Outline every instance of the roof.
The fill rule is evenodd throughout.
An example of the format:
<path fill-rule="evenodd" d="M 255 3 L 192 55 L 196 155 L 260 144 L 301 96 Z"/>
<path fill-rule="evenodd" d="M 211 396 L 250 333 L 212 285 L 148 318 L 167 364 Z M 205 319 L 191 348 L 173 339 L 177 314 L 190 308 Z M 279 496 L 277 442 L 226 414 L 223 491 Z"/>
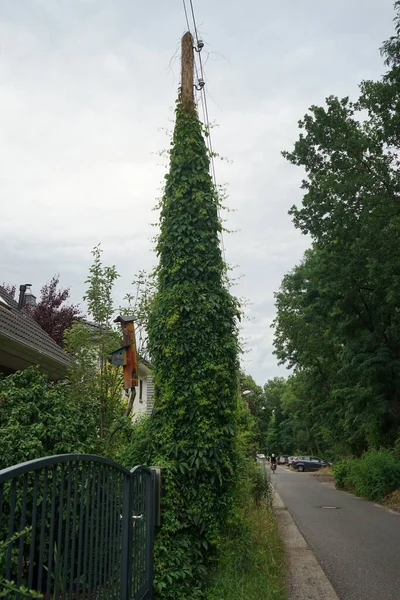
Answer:
<path fill-rule="evenodd" d="M 18 304 L 7 292 L 4 288 L 0 285 L 0 365 L 15 369 L 22 369 L 32 365 L 39 364 L 49 377 L 53 379 L 59 379 L 65 376 L 67 368 L 70 363 L 70 358 L 43 329 L 26 310 L 18 310 Z"/>
<path fill-rule="evenodd" d="M 124 315 L 119 315 L 114 321 L 115 323 L 120 322 L 124 323 L 135 322 L 136 320 L 135 316 L 132 314 L 128 314 Z"/>

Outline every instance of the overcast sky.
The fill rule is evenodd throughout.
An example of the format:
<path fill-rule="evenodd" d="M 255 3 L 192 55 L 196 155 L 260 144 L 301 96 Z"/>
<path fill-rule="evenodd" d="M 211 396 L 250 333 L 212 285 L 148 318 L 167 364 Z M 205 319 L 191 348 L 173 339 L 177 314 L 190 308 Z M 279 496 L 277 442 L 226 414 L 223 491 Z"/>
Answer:
<path fill-rule="evenodd" d="M 57 272 L 64 287 L 70 287 L 73 302 L 81 302 L 93 245 L 102 242 L 104 263 L 116 265 L 121 275 L 114 292 L 117 304 L 131 288 L 130 283 L 138 269 L 150 270 L 155 263 L 152 240 L 157 213 L 153 212 L 166 169 L 158 153 L 170 145 L 164 129 L 171 129 L 179 74 L 179 41 L 186 28 L 182 0 L 0 0 L 0 282 L 32 283 L 34 293 Z M 217 181 L 229 185 L 227 228 L 240 231 L 224 237 L 227 261 L 236 267 L 234 274 L 240 278 L 234 292 L 250 302 L 243 332 L 249 352 L 243 358 L 244 369 L 261 384 L 274 375 L 286 375 L 272 354 L 273 293 L 278 289 L 283 275 L 299 262 L 308 242 L 293 226 L 287 212 L 291 205 L 301 201 L 300 182 L 303 173 L 283 160 L 279 151 L 291 148 L 297 137 L 297 122 L 312 104 L 322 104 L 328 94 L 355 96 L 360 79 L 377 79 L 384 71 L 378 48 L 393 31 L 392 0 L 194 0 L 197 21 L 204 43 L 205 74 L 210 120 L 219 124 L 213 131 L 213 148 L 234 163 L 216 162 Z"/>

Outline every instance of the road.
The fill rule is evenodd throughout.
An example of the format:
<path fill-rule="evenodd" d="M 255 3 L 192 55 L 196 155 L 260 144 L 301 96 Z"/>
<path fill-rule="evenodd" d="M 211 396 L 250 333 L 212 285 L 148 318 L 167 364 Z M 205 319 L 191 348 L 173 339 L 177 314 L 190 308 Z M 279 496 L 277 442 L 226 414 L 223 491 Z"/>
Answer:
<path fill-rule="evenodd" d="M 329 579 L 336 592 L 341 600 L 400 600 L 400 515 L 344 492 L 335 489 L 314 479 L 310 474 L 293 472 L 284 467 L 279 467 L 271 479 L 278 493 Z"/>

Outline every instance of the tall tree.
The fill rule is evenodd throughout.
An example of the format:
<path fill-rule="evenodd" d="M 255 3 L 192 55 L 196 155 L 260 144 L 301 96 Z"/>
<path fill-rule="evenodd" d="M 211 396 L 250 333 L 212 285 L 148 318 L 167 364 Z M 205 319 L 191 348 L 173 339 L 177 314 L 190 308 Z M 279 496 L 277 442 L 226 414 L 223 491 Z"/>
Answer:
<path fill-rule="evenodd" d="M 265 408 L 265 399 L 264 395 L 263 388 L 256 383 L 252 376 L 248 375 L 241 370 L 239 380 L 239 389 L 240 393 L 245 400 L 252 415 L 259 415 L 261 411 Z"/>
<path fill-rule="evenodd" d="M 307 176 L 303 183 L 305 193 L 301 207 L 293 207 L 291 211 L 295 226 L 312 237 L 312 250 L 306 254 L 304 262 L 285 278 L 277 296 L 276 349 L 278 356 L 301 374 L 303 390 L 309 389 L 308 412 L 312 424 L 319 423 L 319 432 L 314 442 L 340 437 L 356 454 L 368 447 L 393 443 L 400 427 L 400 322 L 398 309 L 400 260 L 399 240 L 400 234 L 400 177 L 398 168 L 400 87 L 399 66 L 400 3 L 396 1 L 396 34 L 381 48 L 389 70 L 379 82 L 362 82 L 360 98 L 355 102 L 330 96 L 325 107 L 314 106 L 299 124 L 301 133 L 293 151 L 284 153 L 289 162 L 304 167 Z"/>
<path fill-rule="evenodd" d="M 176 110 L 176 120 L 170 156 L 170 165 L 161 206 L 160 233 L 157 246 L 159 258 L 157 292 L 149 319 L 149 344 L 155 379 L 156 397 L 152 421 L 153 433 L 153 458 L 164 467 L 163 527 L 156 541 L 157 572 L 155 581 L 159 599 L 188 600 L 201 597 L 206 564 L 217 542 L 227 514 L 231 489 L 234 482 L 236 413 L 238 402 L 238 353 L 237 330 L 238 305 L 227 289 L 226 272 L 219 244 L 221 224 L 218 214 L 218 197 L 209 172 L 210 160 L 203 137 L 202 129 L 192 97 L 194 88 L 188 85 L 185 98 L 179 97 Z M 183 41 L 192 53 L 193 41 L 191 35 L 187 33 Z"/>

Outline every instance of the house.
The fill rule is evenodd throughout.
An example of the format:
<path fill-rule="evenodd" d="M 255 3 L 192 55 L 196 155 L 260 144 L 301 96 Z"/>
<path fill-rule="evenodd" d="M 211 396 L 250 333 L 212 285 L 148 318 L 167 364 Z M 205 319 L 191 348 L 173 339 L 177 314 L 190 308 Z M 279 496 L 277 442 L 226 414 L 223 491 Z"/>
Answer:
<path fill-rule="evenodd" d="M 31 366 L 39 365 L 41 370 L 52 380 L 59 380 L 65 378 L 70 361 L 69 357 L 40 326 L 27 311 L 22 308 L 23 295 L 17 303 L 4 288 L 0 285 L 0 373 L 10 374 L 16 371 L 25 369 Z M 25 293 L 26 286 L 21 286 L 21 294 Z"/>
<path fill-rule="evenodd" d="M 151 374 L 151 365 L 146 359 L 139 355 L 135 361 L 135 371 L 137 367 L 137 386 L 135 386 L 135 396 L 131 414 L 134 421 L 145 415 L 150 415 L 152 411 L 154 399 L 154 389 L 153 378 Z M 121 368 L 126 364 L 126 358 L 124 354 L 127 345 L 115 350 L 112 354 L 112 363 Z M 85 319 L 83 323 L 92 333 L 94 346 L 96 345 L 101 327 L 98 325 Z M 124 322 L 127 315 L 116 318 L 115 322 Z M 134 320 L 129 317 L 128 321 Z M 123 395 L 125 395 L 125 391 L 122 391 Z"/>
<path fill-rule="evenodd" d="M 34 366 L 39 365 L 41 370 L 52 380 L 60 380 L 66 378 L 68 368 L 71 362 L 70 358 L 39 325 L 27 311 L 22 308 L 22 304 L 31 303 L 33 296 L 27 293 L 25 298 L 20 298 L 18 302 L 0 285 L 0 373 L 8 374 Z M 139 356 L 138 367 L 138 384 L 132 413 L 134 419 L 146 414 L 150 415 L 153 407 L 154 385 L 149 361 Z M 89 321 L 84 321 L 85 325 L 95 331 L 99 328 Z"/>
<path fill-rule="evenodd" d="M 136 388 L 136 395 L 133 406 L 132 414 L 134 420 L 145 415 L 150 415 L 153 407 L 154 393 L 154 388 L 153 379 L 151 372 L 150 364 L 144 359 L 139 356 L 138 375 L 138 385 Z"/>

